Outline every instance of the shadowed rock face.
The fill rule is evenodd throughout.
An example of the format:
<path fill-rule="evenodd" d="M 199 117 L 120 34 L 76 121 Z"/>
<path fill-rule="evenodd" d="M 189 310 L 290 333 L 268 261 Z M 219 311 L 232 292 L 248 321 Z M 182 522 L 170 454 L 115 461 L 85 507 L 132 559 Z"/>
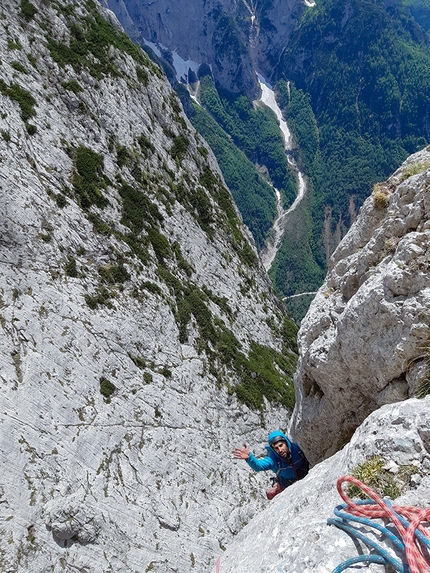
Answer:
<path fill-rule="evenodd" d="M 232 93 L 247 93 L 255 100 L 259 94 L 259 89 L 255 75 L 256 69 L 269 80 L 272 74 L 300 14 L 304 6 L 302 0 L 268 0 L 257 2 L 241 0 L 233 2 L 229 0 L 214 1 L 188 0 L 161 0 L 154 2 L 147 0 L 104 0 L 105 4 L 115 13 L 131 37 L 140 42 L 144 39 L 161 47 L 171 53 L 176 51 L 183 60 L 191 60 L 200 64 L 206 63 L 211 67 L 215 80 L 221 88 Z"/>
<path fill-rule="evenodd" d="M 429 346 L 430 304 L 430 203 L 429 196 L 430 174 L 430 149 L 412 155 L 386 182 L 379 184 L 363 206 L 357 220 L 332 256 L 331 267 L 325 280 L 302 323 L 299 335 L 300 358 L 295 380 L 297 403 L 292 422 L 293 435 L 298 436 L 311 462 L 315 463 L 332 454 L 345 444 L 359 424 L 372 412 L 384 404 L 395 402 L 417 394 L 420 382 L 428 375 L 427 355 Z"/>

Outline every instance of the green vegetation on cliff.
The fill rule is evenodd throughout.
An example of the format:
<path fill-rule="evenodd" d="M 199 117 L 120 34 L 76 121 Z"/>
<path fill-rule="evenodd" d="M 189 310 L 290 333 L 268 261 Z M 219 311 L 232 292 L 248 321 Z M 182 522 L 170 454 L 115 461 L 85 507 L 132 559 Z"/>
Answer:
<path fill-rule="evenodd" d="M 284 149 L 284 144 L 276 118 L 272 111 L 263 106 L 254 107 L 251 101 L 244 95 L 235 98 L 220 96 L 210 76 L 203 76 L 200 85 L 200 97 L 203 108 L 194 104 L 190 119 L 196 128 L 209 143 L 217 158 L 227 184 L 231 191 L 245 222 L 253 233 L 257 246 L 261 249 L 276 216 L 276 201 L 274 191 L 257 170 L 256 165 L 261 167 L 266 174 L 266 178 L 280 191 L 286 207 L 292 204 L 296 194 L 294 177 L 288 164 Z"/>
<path fill-rule="evenodd" d="M 121 72 L 116 66 L 110 54 L 110 50 L 114 47 L 130 56 L 138 63 L 150 69 L 152 73 L 159 75 L 160 73 L 157 67 L 153 65 L 145 53 L 136 45 L 130 39 L 125 33 L 118 33 L 110 23 L 101 16 L 93 0 L 87 0 L 86 4 L 88 13 L 85 18 L 77 20 L 74 15 L 72 4 L 62 5 L 56 5 L 60 13 L 69 21 L 70 39 L 69 46 L 65 42 L 48 35 L 47 40 L 47 46 L 52 58 L 60 67 L 64 68 L 69 64 L 76 72 L 86 68 L 97 80 L 109 74 L 116 77 L 121 76 Z M 23 8 L 29 14 L 28 3 L 23 2 Z"/>

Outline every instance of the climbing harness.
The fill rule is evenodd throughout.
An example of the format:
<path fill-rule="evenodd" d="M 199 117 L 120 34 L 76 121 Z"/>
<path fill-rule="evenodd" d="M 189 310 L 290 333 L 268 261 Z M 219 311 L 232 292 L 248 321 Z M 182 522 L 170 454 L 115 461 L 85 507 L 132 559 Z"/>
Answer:
<path fill-rule="evenodd" d="M 355 563 L 377 563 L 385 565 L 390 564 L 397 573 L 430 573 L 430 551 L 430 536 L 421 524 L 430 520 L 430 508 L 424 509 L 408 506 L 392 506 L 388 500 L 383 500 L 367 486 L 355 478 L 348 476 L 343 476 L 337 480 L 337 490 L 345 503 L 336 507 L 334 511 L 336 518 L 328 518 L 327 523 L 342 529 L 368 546 L 374 553 L 356 556 L 342 563 L 334 569 L 332 573 L 340 573 Z M 352 526 L 347 522 L 354 522 L 374 528 L 385 535 L 393 544 L 397 552 L 402 558 L 402 562 L 377 543 Z M 365 500 L 353 501 L 347 496 L 342 487 L 344 482 L 349 482 L 360 488 L 370 498 Z M 372 518 L 391 519 L 397 530 L 397 535 L 382 525 L 371 520 Z"/>

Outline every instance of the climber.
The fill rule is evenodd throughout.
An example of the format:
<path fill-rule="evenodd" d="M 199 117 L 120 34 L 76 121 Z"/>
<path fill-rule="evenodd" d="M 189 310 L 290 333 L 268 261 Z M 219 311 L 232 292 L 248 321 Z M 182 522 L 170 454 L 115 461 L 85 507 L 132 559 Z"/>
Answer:
<path fill-rule="evenodd" d="M 250 451 L 246 444 L 241 448 L 237 447 L 233 449 L 233 454 L 235 458 L 246 460 L 249 466 L 256 471 L 264 471 L 271 470 L 276 473 L 276 478 L 271 478 L 274 485 L 267 490 L 266 495 L 269 500 L 273 498 L 287 487 L 306 476 L 309 470 L 309 463 L 297 443 L 292 443 L 282 431 L 277 430 L 269 434 L 268 439 L 268 445 L 264 447 L 268 450 L 268 455 L 261 459 L 257 459 Z"/>

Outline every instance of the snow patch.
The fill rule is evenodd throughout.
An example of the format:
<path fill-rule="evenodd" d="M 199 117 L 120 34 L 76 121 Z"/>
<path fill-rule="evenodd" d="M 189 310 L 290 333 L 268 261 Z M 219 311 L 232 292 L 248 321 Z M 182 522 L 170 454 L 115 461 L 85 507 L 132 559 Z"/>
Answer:
<path fill-rule="evenodd" d="M 173 59 L 173 63 L 176 73 L 176 79 L 180 82 L 187 84 L 188 82 L 188 76 L 189 70 L 193 71 L 196 75 L 201 64 L 192 60 L 184 60 L 175 50 L 172 54 Z"/>
<path fill-rule="evenodd" d="M 190 59 L 184 60 L 176 51 L 176 50 L 172 52 L 166 47 L 161 44 L 156 44 L 145 39 L 144 38 L 145 45 L 151 48 L 158 57 L 165 57 L 164 53 L 171 53 L 174 68 L 176 73 L 176 77 L 177 81 L 188 85 L 188 75 L 190 70 L 196 74 L 201 64 Z"/>
<path fill-rule="evenodd" d="M 257 74 L 260 86 L 262 91 L 261 100 L 264 104 L 268 106 L 275 114 L 279 122 L 280 128 L 284 138 L 285 142 L 285 146 L 286 150 L 290 150 L 292 146 L 292 136 L 287 124 L 283 118 L 282 113 L 276 101 L 274 92 L 272 86 L 259 74 Z"/>
<path fill-rule="evenodd" d="M 145 45 L 146 45 L 151 48 L 158 57 L 163 57 L 162 50 L 166 51 L 168 49 L 164 47 L 164 46 L 156 44 L 145 39 L 144 40 Z"/>

